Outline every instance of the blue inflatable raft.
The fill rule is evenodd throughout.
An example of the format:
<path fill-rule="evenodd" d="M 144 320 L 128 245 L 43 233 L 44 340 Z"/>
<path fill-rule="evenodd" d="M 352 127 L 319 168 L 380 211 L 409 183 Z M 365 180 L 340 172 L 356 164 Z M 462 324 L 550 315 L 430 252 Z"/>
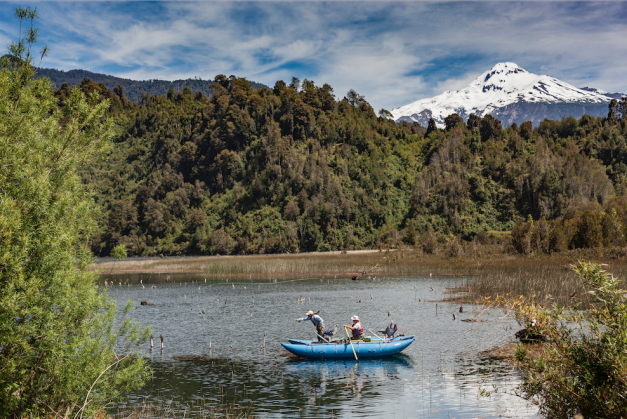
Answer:
<path fill-rule="evenodd" d="M 290 352 L 300 357 L 315 359 L 342 359 L 347 360 L 355 358 L 350 342 L 346 340 L 339 340 L 328 342 L 322 342 L 303 340 L 296 340 L 290 339 L 288 343 L 282 343 L 282 346 Z M 392 339 L 374 338 L 367 338 L 364 340 L 353 340 L 352 344 L 358 359 L 368 359 L 385 357 L 398 354 L 414 342 L 414 336 L 399 336 Z"/>

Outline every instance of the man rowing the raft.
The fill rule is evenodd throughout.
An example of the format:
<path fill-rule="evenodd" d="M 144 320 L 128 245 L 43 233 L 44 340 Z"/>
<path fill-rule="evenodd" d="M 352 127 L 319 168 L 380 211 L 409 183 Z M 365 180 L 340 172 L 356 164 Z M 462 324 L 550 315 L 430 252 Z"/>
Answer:
<path fill-rule="evenodd" d="M 351 319 L 353 323 L 353 325 L 352 326 L 344 325 L 344 327 L 351 330 L 352 331 L 352 335 L 351 340 L 357 340 L 362 338 L 363 336 L 364 330 L 358 316 L 352 316 Z"/>
<path fill-rule="evenodd" d="M 304 321 L 311 321 L 316 328 L 317 333 L 318 337 L 318 341 L 326 341 L 322 337 L 324 333 L 324 322 L 322 318 L 317 314 L 313 314 L 315 313 L 310 310 L 306 313 L 306 317 L 301 319 L 294 319 L 299 322 Z"/>

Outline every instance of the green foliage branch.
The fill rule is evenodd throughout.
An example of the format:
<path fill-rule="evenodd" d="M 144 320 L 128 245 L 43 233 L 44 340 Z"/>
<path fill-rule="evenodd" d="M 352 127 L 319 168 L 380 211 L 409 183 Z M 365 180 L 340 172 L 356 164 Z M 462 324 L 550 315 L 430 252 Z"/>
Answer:
<path fill-rule="evenodd" d="M 109 102 L 99 102 L 96 94 L 87 99 L 79 89 L 73 89 L 62 110 L 58 108 L 49 79 L 35 79 L 30 50 L 37 38 L 32 23 L 37 16 L 35 9 L 17 9 L 17 16 L 32 21 L 27 36 L 9 48 L 14 60 L 4 57 L 0 71 L 0 417 L 14 418 L 33 417 L 73 417 L 90 415 L 121 394 L 142 384 L 149 373 L 145 361 L 136 351 L 137 344 L 150 334 L 128 319 L 116 323 L 116 306 L 96 285 L 97 274 L 86 269 L 93 259 L 87 243 L 89 235 L 94 229 L 94 203 L 91 193 L 84 187 L 78 174 L 78 168 L 107 152 L 113 132 L 112 121 L 102 120 Z M 125 312 L 131 310 L 134 303 L 129 302 Z"/>
<path fill-rule="evenodd" d="M 583 302 L 568 310 L 558 306 L 546 308 L 535 303 L 532 297 L 513 299 L 501 299 L 500 304 L 504 303 L 513 310 L 518 322 L 534 329 L 535 334 L 543 335 L 546 341 L 536 353 L 521 345 L 517 349 L 515 355 L 516 362 L 523 372 L 523 381 L 519 389 L 521 396 L 538 404 L 540 414 L 548 418 L 572 417 L 579 413 L 585 417 L 604 418 L 626 417 L 627 413 L 627 346 L 627 308 L 626 291 L 619 288 L 620 281 L 602 269 L 600 264 L 580 262 L 572 268 L 581 281 L 583 293 L 588 296 Z"/>

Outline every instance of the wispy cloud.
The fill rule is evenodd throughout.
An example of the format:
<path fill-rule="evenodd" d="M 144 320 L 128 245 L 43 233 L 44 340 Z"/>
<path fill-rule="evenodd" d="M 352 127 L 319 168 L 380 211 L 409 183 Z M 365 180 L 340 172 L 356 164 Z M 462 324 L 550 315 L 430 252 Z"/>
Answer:
<path fill-rule="evenodd" d="M 102 3 L 82 2 L 37 4 L 42 17 L 39 23 L 42 41 L 51 46 L 51 53 L 44 65 L 64 69 L 80 68 L 136 79 L 174 79 L 198 76 L 207 79 L 221 73 L 237 75 L 273 86 L 277 79 L 289 80 L 293 76 L 312 79 L 318 84 L 330 83 L 340 98 L 351 88 L 365 95 L 375 108 L 392 108 L 448 90 L 459 89 L 498 61 L 513 61 L 532 72 L 549 74 L 579 86 L 588 85 L 612 91 L 627 91 L 624 69 L 627 65 L 627 44 L 623 41 L 627 28 L 627 3 L 477 3 L 386 2 L 220 2 Z M 3 2 L 0 6 L 0 40 L 6 44 L 16 29 L 10 10 L 16 5 Z"/>

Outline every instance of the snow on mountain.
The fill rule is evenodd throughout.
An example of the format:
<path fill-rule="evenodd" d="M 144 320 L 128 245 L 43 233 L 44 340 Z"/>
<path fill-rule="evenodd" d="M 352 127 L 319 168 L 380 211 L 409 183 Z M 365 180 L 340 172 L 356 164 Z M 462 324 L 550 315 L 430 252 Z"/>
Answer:
<path fill-rule="evenodd" d="M 471 113 L 479 116 L 514 113 L 507 123 L 519 119 L 520 115 L 532 113 L 537 116 L 539 107 L 546 110 L 552 104 L 573 104 L 582 105 L 585 113 L 585 107 L 592 108 L 607 104 L 611 98 L 591 89 L 586 90 L 578 88 L 548 75 L 537 75 L 529 72 L 512 62 L 499 63 L 478 77 L 464 89 L 455 91 L 448 91 L 432 98 L 420 100 L 392 110 L 395 121 L 419 122 L 424 128 L 429 118 L 433 118 L 439 127 L 444 127 L 444 117 L 457 112 L 465 121 Z M 526 106 L 521 108 L 520 104 L 535 104 L 533 112 Z"/>
<path fill-rule="evenodd" d="M 623 93 L 615 92 L 609 92 L 599 89 L 588 87 L 584 87 L 580 88 L 580 89 L 585 91 L 597 93 L 605 96 L 619 100 L 620 100 L 627 95 Z"/>

